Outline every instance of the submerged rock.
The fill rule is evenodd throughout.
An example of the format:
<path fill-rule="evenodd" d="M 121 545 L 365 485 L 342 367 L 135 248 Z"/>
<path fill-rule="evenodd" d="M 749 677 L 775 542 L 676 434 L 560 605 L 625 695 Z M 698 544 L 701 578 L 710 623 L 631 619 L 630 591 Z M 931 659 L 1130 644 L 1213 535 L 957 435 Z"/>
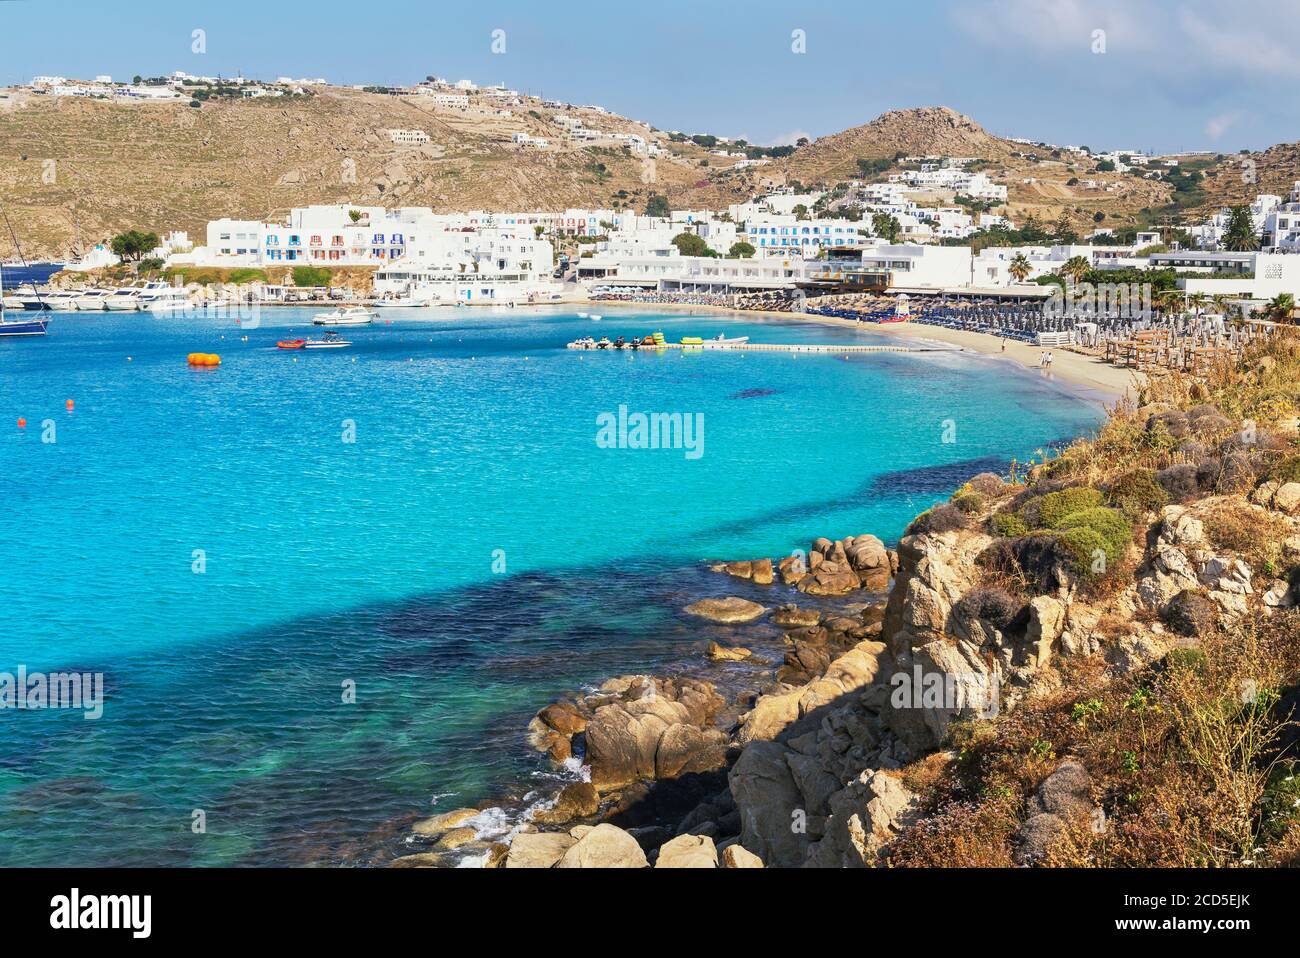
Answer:
<path fill-rule="evenodd" d="M 722 623 L 747 623 L 762 617 L 767 611 L 766 607 L 754 602 L 738 597 L 731 597 L 703 599 L 687 606 L 684 611 L 689 614 Z"/>

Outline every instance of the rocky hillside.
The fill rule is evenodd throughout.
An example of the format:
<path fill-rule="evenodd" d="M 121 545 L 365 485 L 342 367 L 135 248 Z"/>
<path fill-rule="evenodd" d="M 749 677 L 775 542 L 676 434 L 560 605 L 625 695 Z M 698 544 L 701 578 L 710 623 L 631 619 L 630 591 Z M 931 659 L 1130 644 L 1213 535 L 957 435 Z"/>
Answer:
<path fill-rule="evenodd" d="M 818 140 L 781 160 L 744 170 L 692 143 L 679 143 L 635 120 L 573 107 L 562 110 L 593 128 L 642 134 L 666 150 L 651 167 L 622 148 L 567 145 L 552 119 L 557 112 L 531 97 L 504 118 L 490 109 L 440 109 L 418 96 L 397 96 L 338 88 L 323 88 L 308 96 L 243 100 L 212 97 L 196 110 L 183 103 L 133 104 L 42 96 L 16 91 L 0 100 L 0 201 L 10 213 L 30 256 L 64 258 L 126 229 L 183 230 L 200 240 L 206 221 L 223 216 L 277 219 L 292 207 L 315 203 L 430 206 L 438 211 L 631 207 L 642 211 L 652 192 L 662 194 L 677 208 L 720 209 L 787 182 L 828 189 L 860 175 L 858 160 L 889 159 L 901 154 L 976 157 L 989 175 L 1010 188 L 1009 214 L 1054 222 L 1062 213 L 1081 231 L 1103 212 L 1108 225 L 1131 225 L 1140 210 L 1169 202 L 1169 187 L 1133 176 L 1108 174 L 1104 186 L 1074 182 L 1087 176 L 1071 156 L 1017 156 L 1027 148 L 990 134 L 971 119 L 941 106 L 892 111 L 868 123 Z M 388 129 L 420 129 L 431 137 L 428 145 L 396 145 L 387 134 Z M 550 139 L 547 149 L 520 149 L 509 142 L 514 131 Z"/>
<path fill-rule="evenodd" d="M 857 159 L 892 159 L 899 154 L 914 156 L 976 157 L 992 161 L 1009 159 L 1018 145 L 992 135 L 972 119 L 946 107 L 925 107 L 887 112 L 870 122 L 817 140 L 782 164 L 789 173 L 807 181 L 857 176 Z"/>
<path fill-rule="evenodd" d="M 1221 207 L 1249 203 L 1260 193 L 1271 193 L 1286 198 L 1300 177 L 1300 142 L 1275 145 L 1261 152 L 1235 154 L 1225 157 L 1207 170 L 1204 186 L 1207 198 L 1199 209 L 1204 212 L 1213 212 Z"/>
<path fill-rule="evenodd" d="M 0 104 L 0 196 L 31 256 L 64 256 L 126 229 L 185 230 L 199 240 L 209 218 L 283 216 L 291 207 L 317 203 L 430 206 L 439 211 L 631 206 L 643 208 L 651 192 L 662 193 L 680 207 L 725 206 L 739 195 L 736 187 L 714 183 L 719 157 L 707 169 L 699 164 L 708 153 L 692 144 L 665 144 L 671 152 L 656 159 L 652 175 L 639 157 L 609 146 L 581 149 L 558 146 L 560 129 L 539 101 L 512 108 L 512 117 L 432 107 L 426 100 L 329 87 L 309 96 L 242 100 L 210 99 L 197 110 L 183 103 L 137 104 L 25 95 Z M 569 108 L 594 128 L 653 136 L 648 127 L 629 120 Z M 394 145 L 388 129 L 420 129 L 430 135 L 429 145 Z M 555 145 L 547 150 L 520 149 L 509 142 L 513 131 L 546 137 Z"/>
<path fill-rule="evenodd" d="M 804 555 L 717 565 L 739 595 L 701 600 L 684 611 L 701 620 L 701 643 L 715 679 L 623 676 L 591 694 L 543 708 L 529 729 L 532 742 L 558 762 L 579 759 L 588 772 L 506 842 L 483 849 L 483 862 L 511 867 L 799 867 L 1088 865 L 1106 867 L 1300 865 L 1300 615 L 1293 608 L 1300 576 L 1300 449 L 1296 413 L 1300 342 L 1280 336 L 1201 382 L 1167 378 L 1148 384 L 1138 404 L 1118 407 L 1099 435 L 1008 479 L 985 472 L 913 522 L 894 553 L 872 536 L 816 540 Z M 771 625 L 783 631 L 781 665 L 731 702 L 714 683 L 754 658 Z M 432 847 L 399 864 L 445 864 L 449 850 L 476 840 L 473 808 L 458 812 L 459 834 L 442 817 L 415 826 Z"/>

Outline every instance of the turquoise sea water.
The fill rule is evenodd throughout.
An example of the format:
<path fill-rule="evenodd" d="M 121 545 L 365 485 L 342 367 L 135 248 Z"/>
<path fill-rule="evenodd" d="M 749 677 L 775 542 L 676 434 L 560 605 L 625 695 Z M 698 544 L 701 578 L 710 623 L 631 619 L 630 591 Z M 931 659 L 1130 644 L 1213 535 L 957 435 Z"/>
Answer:
<path fill-rule="evenodd" d="M 311 309 L 265 309 L 256 329 L 221 320 L 126 314 L 56 314 L 45 340 L 0 340 L 0 671 L 72 669 L 105 673 L 107 704 L 97 722 L 70 711 L 0 711 L 0 864 L 268 864 L 368 862 L 401 817 L 478 802 L 546 775 L 522 739 L 528 716 L 559 693 L 608 676 L 696 657 L 707 640 L 678 610 L 701 593 L 727 587 L 700 569 L 701 560 L 783 554 L 819 535 L 899 535 L 910 518 L 971 474 L 1092 428 L 1102 411 L 1036 377 L 970 354 L 596 353 L 564 350 L 579 335 L 750 335 L 755 342 L 895 342 L 868 331 L 729 316 L 607 308 L 598 323 L 562 309 L 388 311 L 376 326 L 345 331 L 352 349 L 297 354 L 275 350 L 274 340 L 308 332 Z M 598 447 L 597 417 L 623 406 L 634 411 L 703 413 L 704 453 Z M 186 353 L 221 353 L 219 369 L 188 369 Z M 206 813 L 206 834 L 191 831 L 194 810 Z"/>

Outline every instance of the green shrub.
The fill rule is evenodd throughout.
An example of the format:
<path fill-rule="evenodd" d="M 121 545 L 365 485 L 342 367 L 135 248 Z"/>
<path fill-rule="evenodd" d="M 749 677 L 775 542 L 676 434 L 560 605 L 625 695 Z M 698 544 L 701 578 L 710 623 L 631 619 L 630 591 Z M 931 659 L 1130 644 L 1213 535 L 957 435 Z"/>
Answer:
<path fill-rule="evenodd" d="M 1300 455 L 1292 455 L 1279 460 L 1271 466 L 1267 475 L 1268 480 L 1284 483 L 1289 482 L 1300 482 Z"/>
<path fill-rule="evenodd" d="M 970 515 L 978 514 L 985 509 L 985 500 L 983 496 L 973 492 L 959 492 L 951 500 L 952 505 L 964 513 Z"/>
<path fill-rule="evenodd" d="M 1038 507 L 1039 524 L 1045 528 L 1057 528 L 1063 519 L 1074 513 L 1100 506 L 1104 503 L 1100 490 L 1088 487 L 1074 487 L 1051 493 L 1043 497 Z"/>
<path fill-rule="evenodd" d="M 1025 522 L 1017 512 L 1008 510 L 994 514 L 991 518 L 991 524 L 993 529 L 998 535 L 1009 538 L 1017 538 L 1024 535 L 1029 531 Z"/>
<path fill-rule="evenodd" d="M 1125 516 L 1134 521 L 1151 512 L 1157 512 L 1170 502 L 1168 494 L 1160 484 L 1156 482 L 1154 472 L 1150 470 L 1134 470 L 1118 477 L 1110 485 L 1107 491 L 1106 498 L 1109 504 L 1120 510 Z"/>
<path fill-rule="evenodd" d="M 1058 533 L 1057 541 L 1068 560 L 1068 565 L 1082 580 L 1089 580 L 1101 575 L 1103 570 L 1093 569 L 1099 553 L 1105 556 L 1108 564 L 1111 560 L 1106 541 L 1100 533 L 1088 527 L 1075 527 Z"/>
<path fill-rule="evenodd" d="M 311 287 L 328 286 L 331 273 L 327 267 L 297 266 L 292 269 L 293 284 L 298 287 Z"/>
<path fill-rule="evenodd" d="M 1074 564 L 1075 571 L 1086 578 L 1095 573 L 1093 569 L 1097 548 L 1104 552 L 1107 569 L 1123 557 L 1132 539 L 1132 524 L 1119 510 L 1102 507 L 1093 507 L 1072 514 L 1064 518 L 1059 525 L 1063 541 L 1077 561 L 1080 557 L 1080 550 L 1087 548 L 1086 562 Z"/>
<path fill-rule="evenodd" d="M 266 282 L 268 278 L 265 270 L 254 268 L 235 268 L 228 273 L 228 282 L 239 284 L 248 283 L 256 281 Z"/>

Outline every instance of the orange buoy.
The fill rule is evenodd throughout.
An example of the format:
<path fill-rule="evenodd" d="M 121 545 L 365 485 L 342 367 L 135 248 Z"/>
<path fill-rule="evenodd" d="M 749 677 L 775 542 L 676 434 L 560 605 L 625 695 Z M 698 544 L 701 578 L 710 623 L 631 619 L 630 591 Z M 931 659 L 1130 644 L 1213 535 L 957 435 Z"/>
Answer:
<path fill-rule="evenodd" d="M 66 401 L 66 407 L 68 411 L 73 411 L 74 407 L 74 402 L 71 398 Z"/>
<path fill-rule="evenodd" d="M 222 363 L 219 355 L 206 353 L 192 353 L 187 355 L 187 361 L 189 365 L 207 367 L 218 366 Z"/>
<path fill-rule="evenodd" d="M 26 427 L 26 419 L 22 417 L 17 418 L 17 424 L 18 428 L 22 429 Z"/>

